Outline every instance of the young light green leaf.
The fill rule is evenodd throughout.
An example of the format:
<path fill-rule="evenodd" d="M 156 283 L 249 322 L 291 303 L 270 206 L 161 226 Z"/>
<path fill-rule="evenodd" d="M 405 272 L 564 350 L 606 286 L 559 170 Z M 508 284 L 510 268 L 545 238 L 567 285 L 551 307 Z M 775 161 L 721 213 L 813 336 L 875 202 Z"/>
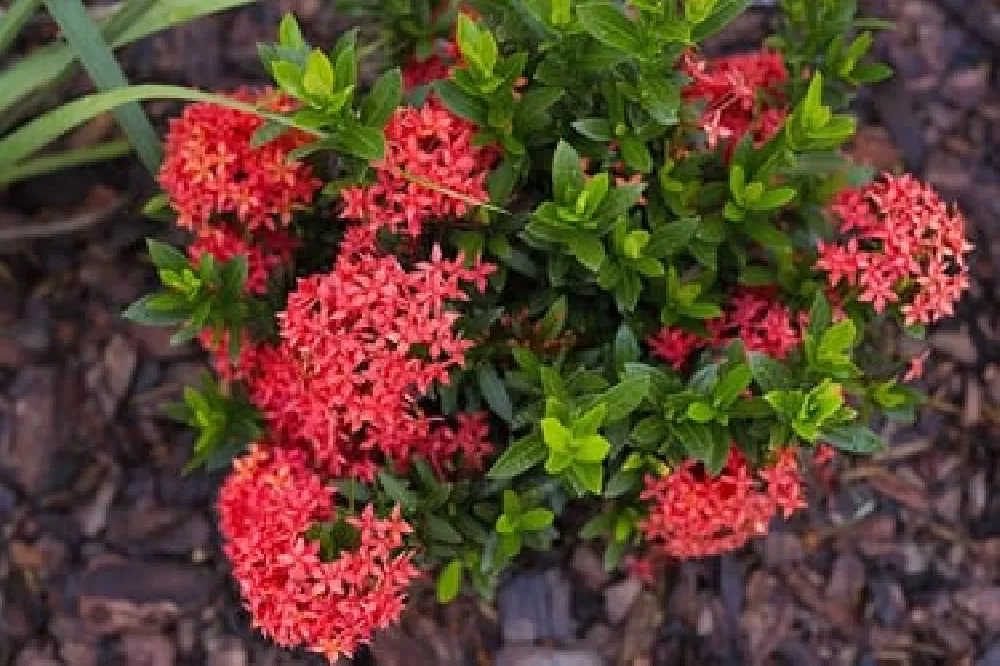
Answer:
<path fill-rule="evenodd" d="M 519 517 L 519 526 L 522 531 L 531 532 L 544 530 L 552 525 L 554 521 L 554 515 L 552 511 L 544 508 L 535 508 L 524 512 Z"/>
<path fill-rule="evenodd" d="M 454 600 L 458 595 L 461 589 L 464 575 L 464 567 L 463 562 L 459 559 L 453 559 L 442 569 L 438 577 L 436 585 L 436 596 L 439 603 L 446 604 Z"/>

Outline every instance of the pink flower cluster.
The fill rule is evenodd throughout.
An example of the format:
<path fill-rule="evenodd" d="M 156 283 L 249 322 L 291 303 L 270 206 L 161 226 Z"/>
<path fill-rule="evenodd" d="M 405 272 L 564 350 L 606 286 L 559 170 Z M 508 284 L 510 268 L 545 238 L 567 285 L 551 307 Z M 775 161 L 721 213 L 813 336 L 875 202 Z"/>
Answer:
<path fill-rule="evenodd" d="M 336 662 L 340 656 L 351 656 L 357 647 L 369 641 L 373 631 L 387 627 L 397 621 L 403 609 L 409 584 L 420 574 L 412 561 L 413 552 L 404 549 L 404 536 L 412 530 L 395 509 L 387 519 L 378 518 L 370 505 L 357 516 L 345 519 L 357 532 L 357 548 L 341 552 L 334 561 L 322 561 L 319 542 L 305 538 L 306 532 L 315 524 L 332 519 L 332 492 L 307 465 L 304 453 L 259 443 L 245 457 L 236 461 L 220 492 L 218 501 L 219 525 L 225 541 L 225 551 L 233 566 L 233 573 L 253 619 L 254 625 L 281 645 L 292 647 L 303 646 Z"/>
<path fill-rule="evenodd" d="M 641 499 L 650 503 L 648 517 L 639 524 L 647 543 L 657 554 L 680 558 L 692 558 L 716 555 L 742 547 L 752 538 L 765 534 L 772 518 L 779 513 L 786 519 L 805 506 L 796 449 L 782 448 L 773 464 L 754 473 L 745 456 L 734 446 L 723 470 L 716 478 L 707 474 L 700 464 L 690 460 L 684 462 L 680 467 L 663 477 L 647 476 Z"/>
<path fill-rule="evenodd" d="M 432 220 L 448 220 L 464 216 L 475 206 L 489 202 L 486 180 L 498 154 L 496 149 L 475 145 L 476 126 L 452 113 L 432 96 L 421 108 L 400 107 L 385 128 L 386 150 L 384 159 L 373 164 L 376 174 L 376 183 L 367 186 L 345 189 L 342 194 L 345 204 L 344 217 L 360 221 L 373 230 L 386 228 L 395 233 L 405 233 L 413 237 L 419 236 L 425 223 Z"/>
<path fill-rule="evenodd" d="M 785 359 L 790 352 L 802 343 L 804 330 L 808 326 L 807 313 L 793 314 L 789 308 L 776 300 L 769 289 L 741 289 L 732 297 L 722 317 L 706 322 L 710 337 L 705 338 L 676 327 L 666 327 L 648 339 L 647 343 L 654 354 L 671 365 L 676 370 L 681 371 L 694 353 L 701 349 L 725 347 L 734 340 L 741 340 L 748 351 L 760 352 L 778 359 Z"/>
<path fill-rule="evenodd" d="M 682 60 L 682 70 L 691 80 L 682 92 L 684 100 L 705 102 L 698 124 L 706 135 L 709 148 L 713 148 L 725 142 L 727 159 L 745 136 L 750 135 L 757 146 L 762 145 L 778 133 L 787 115 L 787 104 L 783 88 L 788 79 L 788 74 L 780 53 L 765 50 L 759 53 L 743 54 L 706 60 L 689 51 Z"/>
<path fill-rule="evenodd" d="M 332 476 L 372 479 L 376 468 L 386 457 L 403 464 L 419 453 L 442 468 L 459 448 L 477 465 L 487 448 L 485 429 L 472 416 L 456 431 L 421 415 L 417 401 L 435 383 L 448 384 L 450 371 L 463 366 L 465 353 L 473 344 L 454 330 L 459 315 L 449 308 L 449 303 L 467 300 L 466 283 L 482 290 L 493 266 L 479 263 L 468 269 L 462 257 L 447 261 L 436 247 L 428 261 L 417 263 L 413 270 L 406 270 L 395 256 L 374 254 L 344 246 L 333 271 L 300 279 L 296 290 L 289 295 L 286 309 L 278 314 L 280 344 L 260 347 L 246 359 L 243 374 L 255 404 L 261 409 L 272 431 L 284 441 L 306 445 L 316 463 Z"/>
<path fill-rule="evenodd" d="M 965 220 L 961 213 L 948 207 L 932 188 L 909 175 L 897 176 L 887 175 L 861 189 L 849 189 L 840 193 L 830 208 L 837 220 L 839 239 L 833 243 L 819 242 L 816 269 L 826 272 L 830 287 L 846 286 L 857 293 L 858 300 L 870 303 L 877 313 L 884 313 L 891 304 L 899 305 L 907 325 L 929 324 L 953 314 L 955 305 L 969 285 L 967 255 L 974 247 L 967 241 Z"/>

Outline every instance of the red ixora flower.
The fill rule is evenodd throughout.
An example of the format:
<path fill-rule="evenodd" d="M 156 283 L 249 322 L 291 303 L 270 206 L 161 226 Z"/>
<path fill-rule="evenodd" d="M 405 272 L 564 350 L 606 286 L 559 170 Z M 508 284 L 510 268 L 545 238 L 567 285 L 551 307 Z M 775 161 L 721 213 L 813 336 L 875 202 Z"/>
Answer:
<path fill-rule="evenodd" d="M 844 284 L 859 291 L 858 300 L 870 303 L 877 313 L 884 313 L 891 304 L 898 304 L 907 325 L 929 324 L 954 314 L 955 305 L 969 285 L 967 255 L 974 247 L 967 241 L 965 220 L 960 212 L 944 203 L 933 189 L 909 175 L 897 176 L 887 175 L 861 189 L 847 189 L 838 195 L 830 208 L 837 220 L 839 239 L 831 243 L 819 242 L 816 269 L 825 272 L 830 286 L 834 288 Z"/>
<path fill-rule="evenodd" d="M 686 53 L 681 63 L 683 72 L 692 80 L 682 91 L 683 99 L 690 101 L 700 101 L 705 103 L 699 123 L 706 135 L 709 147 L 714 148 L 721 143 L 725 143 L 727 160 L 742 139 L 749 134 L 757 146 L 762 145 L 777 134 L 784 122 L 787 110 L 783 86 L 788 81 L 788 74 L 780 53 L 765 50 L 759 53 L 742 54 L 706 60 L 691 52 Z"/>
<path fill-rule="evenodd" d="M 165 157 L 159 176 L 160 183 L 178 214 L 178 225 L 197 231 L 218 217 L 231 217 L 251 232 L 287 226 L 295 209 L 309 205 L 321 184 L 307 165 L 287 159 L 290 151 L 313 140 L 302 132 L 291 131 L 260 147 L 251 146 L 252 137 L 265 121 L 257 115 L 209 103 L 187 105 L 181 117 L 172 119 L 165 142 Z M 231 97 L 242 102 L 253 103 L 276 113 L 293 110 L 294 104 L 290 98 L 270 90 L 255 94 L 245 91 L 234 92 Z"/>
<path fill-rule="evenodd" d="M 676 327 L 665 327 L 646 341 L 652 353 L 668 363 L 677 371 L 681 371 L 694 353 L 700 349 L 724 347 L 736 339 L 741 340 L 747 351 L 760 352 L 778 359 L 785 359 L 791 351 L 802 344 L 804 332 L 808 325 L 808 313 L 802 312 L 796 315 L 786 306 L 775 299 L 772 290 L 765 288 L 743 288 L 731 297 L 722 317 L 705 322 L 711 337 L 704 338 Z"/>
<path fill-rule="evenodd" d="M 286 309 L 278 314 L 280 343 L 276 346 L 262 346 L 246 356 L 241 373 L 248 385 L 251 399 L 260 408 L 272 430 L 285 441 L 306 445 L 318 466 L 337 478 L 351 475 L 370 480 L 386 457 L 403 466 L 415 455 L 423 455 L 441 470 L 449 466 L 448 458 L 461 450 L 466 460 L 479 466 L 486 450 L 484 422 L 470 415 L 454 430 L 444 422 L 423 416 L 417 403 L 434 383 L 448 384 L 450 371 L 464 365 L 466 352 L 474 343 L 461 337 L 454 327 L 460 316 L 448 304 L 468 299 L 464 284 L 483 290 L 492 265 L 477 263 L 470 269 L 462 257 L 446 260 L 436 246 L 429 259 L 406 271 L 395 256 L 380 256 L 345 245 L 332 273 L 300 278 L 297 289 L 289 295 Z"/>
<path fill-rule="evenodd" d="M 647 476 L 641 499 L 650 503 L 648 516 L 639 525 L 650 547 L 662 554 L 680 558 L 692 558 L 716 555 L 740 548 L 752 538 L 766 534 L 769 522 L 780 511 L 785 519 L 804 506 L 796 449 L 788 448 L 780 451 L 774 464 L 753 474 L 745 457 L 737 448 L 732 447 L 725 467 L 717 477 L 707 474 L 699 463 L 689 460 L 664 477 Z"/>
<path fill-rule="evenodd" d="M 419 59 L 416 54 L 412 55 L 402 69 L 402 76 L 404 87 L 407 90 L 449 78 L 452 67 L 461 65 L 461 56 L 456 41 L 448 40 L 436 44 L 433 52 L 425 58 Z"/>
<path fill-rule="evenodd" d="M 234 469 L 221 488 L 218 501 L 219 522 L 227 556 L 255 626 L 279 644 L 289 647 L 303 646 L 336 662 L 340 656 L 351 656 L 358 646 L 369 642 L 374 631 L 394 625 L 403 610 L 409 583 L 420 574 L 412 562 L 412 553 L 404 550 L 403 537 L 412 530 L 400 517 L 398 506 L 387 519 L 378 518 L 370 505 L 357 516 L 345 519 L 358 533 L 358 546 L 325 563 L 320 557 L 320 544 L 304 536 L 313 525 L 332 518 L 332 490 L 306 465 L 304 452 L 258 443 L 248 455 L 234 462 Z"/>
<path fill-rule="evenodd" d="M 476 126 L 452 113 L 432 96 L 421 108 L 401 107 L 396 110 L 385 129 L 386 146 L 384 159 L 373 164 L 377 181 L 371 185 L 346 189 L 342 194 L 345 202 L 344 217 L 357 220 L 372 228 L 387 228 L 393 232 L 419 236 L 425 223 L 431 220 L 444 220 L 463 217 L 474 206 L 489 202 L 486 180 L 498 154 L 495 148 L 475 145 Z"/>
<path fill-rule="evenodd" d="M 259 295 L 267 293 L 269 277 L 274 270 L 291 262 L 292 254 L 298 244 L 296 240 L 286 232 L 265 230 L 248 239 L 229 225 L 203 226 L 197 230 L 194 241 L 188 248 L 188 254 L 195 266 L 199 266 L 201 257 L 206 254 L 213 256 L 218 262 L 227 262 L 238 256 L 246 257 L 248 268 L 248 276 L 244 286 L 246 292 Z"/>

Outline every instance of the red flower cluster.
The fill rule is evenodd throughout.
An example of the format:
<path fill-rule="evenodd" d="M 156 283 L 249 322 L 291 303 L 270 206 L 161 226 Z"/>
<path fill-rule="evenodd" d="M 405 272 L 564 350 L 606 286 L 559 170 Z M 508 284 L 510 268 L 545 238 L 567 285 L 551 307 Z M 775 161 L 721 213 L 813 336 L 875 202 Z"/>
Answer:
<path fill-rule="evenodd" d="M 254 403 L 260 408 L 271 427 L 283 440 L 307 445 L 318 465 L 335 477 L 352 475 L 371 480 L 376 466 L 386 455 L 402 465 L 418 452 L 442 467 L 447 463 L 439 458 L 461 448 L 468 459 L 480 462 L 487 446 L 483 429 L 470 420 L 456 432 L 421 415 L 416 400 L 435 383 L 448 384 L 450 370 L 463 366 L 465 352 L 474 344 L 453 330 L 459 315 L 448 307 L 448 302 L 467 300 L 463 283 L 483 290 L 492 266 L 478 263 L 469 269 L 461 256 L 453 261 L 444 259 L 436 246 L 429 261 L 417 263 L 413 271 L 405 270 L 395 256 L 379 256 L 344 246 L 333 272 L 300 279 L 297 289 L 289 295 L 286 309 L 278 314 L 280 343 L 277 347 L 262 346 L 247 357 L 243 371 Z"/>
<path fill-rule="evenodd" d="M 682 91 L 684 99 L 690 101 L 704 101 L 706 105 L 698 122 L 706 134 L 709 147 L 714 149 L 721 141 L 726 142 L 728 158 L 742 139 L 749 134 L 757 145 L 761 145 L 777 134 L 785 120 L 787 109 L 783 86 L 789 78 L 781 53 L 766 51 L 705 60 L 692 53 L 686 54 L 682 62 L 682 70 L 692 80 Z"/>
<path fill-rule="evenodd" d="M 248 293 L 266 294 L 268 286 L 268 279 L 272 272 L 280 266 L 290 264 L 294 249 L 299 245 L 295 239 L 282 230 L 264 230 L 252 236 L 253 240 L 249 240 L 228 225 L 199 227 L 193 242 L 188 248 L 188 254 L 195 266 L 200 265 L 200 258 L 206 254 L 221 262 L 226 262 L 240 255 L 246 256 L 248 266 L 248 276 L 244 287 Z"/>
<path fill-rule="evenodd" d="M 884 313 L 889 305 L 899 303 L 907 325 L 932 323 L 953 314 L 955 305 L 969 285 L 967 255 L 974 247 L 967 241 L 964 216 L 944 203 L 933 189 L 909 175 L 898 176 L 886 175 L 862 189 L 845 191 L 839 194 L 831 208 L 838 221 L 840 240 L 834 243 L 819 243 L 816 268 L 827 273 L 829 284 L 834 288 L 843 283 L 859 291 L 858 300 L 871 303 L 877 313 Z"/>
<path fill-rule="evenodd" d="M 310 138 L 301 132 L 291 131 L 256 149 L 250 140 L 265 121 L 256 115 L 209 103 L 187 105 L 182 117 L 171 120 L 165 143 L 165 157 L 158 180 L 179 214 L 178 225 L 197 231 L 219 216 L 231 216 L 252 233 L 289 224 L 294 209 L 308 205 L 321 184 L 307 165 L 286 159 L 291 151 L 309 142 Z M 238 101 L 257 104 L 270 111 L 283 112 L 293 110 L 294 104 L 289 98 L 271 91 L 255 94 L 240 91 L 231 96 Z"/>
<path fill-rule="evenodd" d="M 660 478 L 647 476 L 641 499 L 650 502 L 649 515 L 639 526 L 651 546 L 661 554 L 681 558 L 692 558 L 716 555 L 742 547 L 752 538 L 765 534 L 772 518 L 780 511 L 785 519 L 804 506 L 796 449 L 782 449 L 773 465 L 753 473 L 746 458 L 737 448 L 732 447 L 725 467 L 719 476 L 712 478 L 699 464 L 689 460 L 668 475 Z"/>
<path fill-rule="evenodd" d="M 361 221 L 371 229 L 387 228 L 393 232 L 419 236 L 426 221 L 463 217 L 474 206 L 489 202 L 486 180 L 497 157 L 496 149 L 475 145 L 476 126 L 452 113 L 432 96 L 421 108 L 402 107 L 397 109 L 385 129 L 386 147 L 384 159 L 373 164 L 376 174 L 376 183 L 368 186 L 345 189 L 342 194 L 345 204 L 344 217 Z"/>
<path fill-rule="evenodd" d="M 412 553 L 403 550 L 403 536 L 412 530 L 399 516 L 398 507 L 387 520 L 376 517 L 370 505 L 358 516 L 346 520 L 358 533 L 358 548 L 342 552 L 336 560 L 324 563 L 320 556 L 320 543 L 306 539 L 305 534 L 314 524 L 332 518 L 332 491 L 306 466 L 303 452 L 256 444 L 248 456 L 237 460 L 219 495 L 218 511 L 226 552 L 255 626 L 280 644 L 289 647 L 304 646 L 335 661 L 342 656 L 351 656 L 358 645 L 369 642 L 372 632 L 397 622 L 404 606 L 408 584 L 420 574 L 411 561 Z"/>
<path fill-rule="evenodd" d="M 461 66 L 461 55 L 455 41 L 449 40 L 438 45 L 433 53 L 422 60 L 413 55 L 402 69 L 402 76 L 405 89 L 410 90 L 416 87 L 430 84 L 436 81 L 449 78 L 452 67 Z"/>
<path fill-rule="evenodd" d="M 668 363 L 677 371 L 681 371 L 693 353 L 701 349 L 725 347 L 734 340 L 740 339 L 748 351 L 760 352 L 778 359 L 785 359 L 790 352 L 802 343 L 804 329 L 808 326 L 807 313 L 800 313 L 796 317 L 787 306 L 775 300 L 767 289 L 744 289 L 732 297 L 723 317 L 706 322 L 711 337 L 705 338 L 675 327 L 665 327 L 646 341 L 653 353 Z"/>

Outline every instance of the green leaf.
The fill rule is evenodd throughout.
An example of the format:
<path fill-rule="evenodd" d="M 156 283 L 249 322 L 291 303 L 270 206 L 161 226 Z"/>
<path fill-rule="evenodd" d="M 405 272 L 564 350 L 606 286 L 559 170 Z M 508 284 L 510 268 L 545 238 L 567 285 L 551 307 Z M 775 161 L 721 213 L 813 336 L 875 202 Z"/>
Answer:
<path fill-rule="evenodd" d="M 419 499 L 417 495 L 408 488 L 408 483 L 404 480 L 399 479 L 384 471 L 378 473 L 377 477 L 380 484 L 390 499 L 397 503 L 404 509 L 409 511 L 417 508 L 419 504 Z"/>
<path fill-rule="evenodd" d="M 689 218 L 661 226 L 653 231 L 649 242 L 645 250 L 645 254 L 652 257 L 663 258 L 677 254 L 685 248 L 693 237 L 698 228 L 699 222 L 696 218 Z"/>
<path fill-rule="evenodd" d="M 357 126 L 348 129 L 337 136 L 336 143 L 341 149 L 364 160 L 378 160 L 384 156 L 385 145 L 382 127 Z"/>
<path fill-rule="evenodd" d="M 585 137 L 595 141 L 606 142 L 612 140 L 614 135 L 609 120 L 602 118 L 588 118 L 575 121 L 571 126 Z"/>
<path fill-rule="evenodd" d="M 78 58 L 97 88 L 103 91 L 125 88 L 128 82 L 110 47 L 105 41 L 98 27 L 91 18 L 81 0 L 44 0 L 49 13 L 58 24 L 64 37 Z M 158 138 L 148 118 L 138 105 L 131 101 L 116 110 L 114 114 L 147 170 L 154 175 L 158 172 L 162 154 Z"/>
<path fill-rule="evenodd" d="M 598 404 L 581 416 L 575 419 L 573 423 L 572 431 L 575 436 L 582 436 L 597 433 L 604 422 L 607 414 L 607 405 L 603 402 Z"/>
<path fill-rule="evenodd" d="M 279 25 L 279 45 L 295 49 L 302 48 L 307 46 L 302 34 L 298 23 L 294 15 L 289 12 L 284 15 Z"/>
<path fill-rule="evenodd" d="M 578 192 L 585 186 L 585 176 L 581 166 L 579 153 L 566 141 L 560 140 L 555 151 L 552 165 L 553 187 L 556 201 L 562 203 L 574 203 Z"/>
<path fill-rule="evenodd" d="M 394 111 L 401 104 L 403 91 L 401 70 L 397 67 L 382 74 L 376 81 L 362 104 L 360 111 L 363 124 L 372 127 L 383 127 L 391 117 Z"/>
<path fill-rule="evenodd" d="M 544 443 L 550 451 L 561 453 L 565 453 L 569 451 L 569 447 L 573 440 L 573 434 L 571 430 L 564 425 L 556 418 L 543 418 L 540 423 Z"/>
<path fill-rule="evenodd" d="M 635 137 L 629 136 L 620 138 L 620 144 L 621 154 L 627 166 L 642 173 L 647 173 L 651 171 L 653 166 L 652 156 L 645 142 Z"/>
<path fill-rule="evenodd" d="M 478 386 L 484 398 L 492 411 L 507 423 L 511 423 L 513 419 L 513 409 L 510 397 L 504 384 L 497 372 L 492 366 L 485 365 L 480 367 L 477 373 Z"/>
<path fill-rule="evenodd" d="M 715 418 L 717 414 L 714 408 L 707 403 L 701 401 L 697 401 L 689 404 L 685 414 L 689 419 L 698 423 L 705 424 L 712 422 Z"/>
<path fill-rule="evenodd" d="M 611 447 L 610 443 L 607 439 L 600 435 L 586 435 L 574 441 L 574 445 L 577 449 L 572 453 L 574 460 L 591 463 L 597 462 L 601 462 L 607 457 Z"/>
<path fill-rule="evenodd" d="M 461 89 L 450 80 L 442 80 L 434 83 L 433 88 L 439 97 L 452 112 L 481 126 L 488 125 L 487 109 L 484 103 Z"/>
<path fill-rule="evenodd" d="M 570 238 L 569 245 L 570 251 L 577 260 L 587 268 L 595 273 L 599 271 L 605 260 L 606 255 L 604 245 L 602 241 L 598 236 L 585 232 L 580 232 L 575 234 Z"/>
<path fill-rule="evenodd" d="M 601 395 L 598 400 L 606 404 L 608 409 L 604 424 L 610 425 L 626 418 L 639 407 L 648 394 L 650 385 L 649 375 L 640 375 L 627 378 Z"/>
<path fill-rule="evenodd" d="M 115 48 L 123 46 L 165 29 L 196 19 L 202 16 L 249 4 L 255 0 L 158 0 L 148 7 L 146 2 L 129 2 L 120 10 L 101 23 L 101 33 L 105 40 Z M 4 110 L 29 95 L 54 84 L 69 73 L 75 58 L 71 48 L 65 43 L 57 42 L 36 49 L 7 66 L 0 74 L 0 110 Z M 3 21 L 4 27 L 15 25 L 16 21 Z"/>
<path fill-rule="evenodd" d="M 319 49 L 313 49 L 307 58 L 302 80 L 302 86 L 308 94 L 320 99 L 325 99 L 333 94 L 334 76 L 333 66 L 328 56 Z"/>
<path fill-rule="evenodd" d="M 855 324 L 849 319 L 845 319 L 829 327 L 821 336 L 819 346 L 819 354 L 821 358 L 836 358 L 843 354 L 855 344 L 857 332 Z"/>
<path fill-rule="evenodd" d="M 600 224 L 616 220 L 637 204 L 642 197 L 645 185 L 625 185 L 616 187 L 610 190 L 594 214 L 594 221 Z"/>
<path fill-rule="evenodd" d="M 512 479 L 535 466 L 545 459 L 548 449 L 540 434 L 535 433 L 518 440 L 507 447 L 486 475 L 490 480 L 505 480 Z"/>
<path fill-rule="evenodd" d="M 748 207 L 753 210 L 764 211 L 773 210 L 784 206 L 791 202 L 796 196 L 797 192 L 794 188 L 788 187 L 781 187 L 766 192 L 755 202 Z"/>
<path fill-rule="evenodd" d="M 177 325 L 187 320 L 191 313 L 190 306 L 179 294 L 168 292 L 145 295 L 122 312 L 122 317 L 130 321 L 145 325 Z"/>
<path fill-rule="evenodd" d="M 466 13 L 459 13 L 456 34 L 459 47 L 466 62 L 481 74 L 487 75 L 492 73 L 497 63 L 498 55 L 497 45 L 491 33 L 485 28 L 480 28 Z"/>
<path fill-rule="evenodd" d="M 747 357 L 754 379 L 762 392 L 766 393 L 791 386 L 792 377 L 784 364 L 763 353 L 755 352 L 748 352 Z"/>
<path fill-rule="evenodd" d="M 158 270 L 181 271 L 190 267 L 190 263 L 187 256 L 169 244 L 150 238 L 147 241 L 147 250 L 154 265 Z"/>
<path fill-rule="evenodd" d="M 731 406 L 743 393 L 749 386 L 754 377 L 750 366 L 746 364 L 739 364 L 727 371 L 722 377 L 712 392 L 713 402 L 719 409 L 725 409 Z"/>
<path fill-rule="evenodd" d="M 3 55 L 42 4 L 42 0 L 14 0 L 6 12 L 4 19 L 0 24 L 0 55 Z"/>
<path fill-rule="evenodd" d="M 548 340 L 553 340 L 561 334 L 565 327 L 568 315 L 568 298 L 564 295 L 557 298 L 549 308 L 539 323 L 539 332 L 543 339 Z"/>
<path fill-rule="evenodd" d="M 718 475 L 722 470 L 728 458 L 731 447 L 731 439 L 727 430 L 718 426 L 712 426 L 712 444 L 707 455 L 703 460 L 709 472 L 713 475 Z"/>
<path fill-rule="evenodd" d="M 622 322 L 616 334 L 614 345 L 614 356 L 615 368 L 620 371 L 628 363 L 638 362 L 641 354 L 639 343 L 632 329 L 627 322 Z"/>
<path fill-rule="evenodd" d="M 832 321 L 832 312 L 829 304 L 825 296 L 821 291 L 817 291 L 809 313 L 809 320 L 808 335 L 813 338 L 818 340 L 829 327 Z"/>
<path fill-rule="evenodd" d="M 247 112 L 299 129 L 308 134 L 322 138 L 327 137 L 324 132 L 299 125 L 284 116 L 264 111 L 250 104 L 243 103 L 228 97 L 176 86 L 150 84 L 129 86 L 87 96 L 64 105 L 32 120 L 0 139 L 0 180 L 10 167 L 70 130 L 103 113 L 119 106 L 133 102 L 151 100 L 181 100 L 213 103 Z"/>
<path fill-rule="evenodd" d="M 569 468 L 568 473 L 574 483 L 588 492 L 597 495 L 601 495 L 603 488 L 603 466 L 599 463 L 584 463 L 576 463 Z"/>
<path fill-rule="evenodd" d="M 577 6 L 577 16 L 583 28 L 592 36 L 603 43 L 625 53 L 636 54 L 642 51 L 643 44 L 636 26 L 614 5 L 607 2 L 589 2 Z"/>
<path fill-rule="evenodd" d="M 427 530 L 428 536 L 433 540 L 453 544 L 459 544 L 463 542 L 462 536 L 449 522 L 435 515 L 429 515 L 427 523 Z"/>
<path fill-rule="evenodd" d="M 458 595 L 461 589 L 464 575 L 464 567 L 463 562 L 459 559 L 453 559 L 443 568 L 438 577 L 436 585 L 436 596 L 439 603 L 446 604 L 454 600 Z"/>
<path fill-rule="evenodd" d="M 754 0 L 719 0 L 709 16 L 694 27 L 691 34 L 691 41 L 695 43 L 702 43 L 709 37 L 720 31 L 733 20 L 749 8 Z"/>
<path fill-rule="evenodd" d="M 880 452 L 886 448 L 885 441 L 869 428 L 861 425 L 846 425 L 823 431 L 819 438 L 838 449 L 852 453 L 868 455 Z"/>
<path fill-rule="evenodd" d="M 621 497 L 636 490 L 641 484 L 641 476 L 637 471 L 627 470 L 620 470 L 609 478 L 604 490 L 604 498 L 613 499 Z"/>
<path fill-rule="evenodd" d="M 536 508 L 524 512 L 519 517 L 519 524 L 521 531 L 526 531 L 531 532 L 544 530 L 552 525 L 554 521 L 554 515 L 552 511 L 544 508 Z"/>

